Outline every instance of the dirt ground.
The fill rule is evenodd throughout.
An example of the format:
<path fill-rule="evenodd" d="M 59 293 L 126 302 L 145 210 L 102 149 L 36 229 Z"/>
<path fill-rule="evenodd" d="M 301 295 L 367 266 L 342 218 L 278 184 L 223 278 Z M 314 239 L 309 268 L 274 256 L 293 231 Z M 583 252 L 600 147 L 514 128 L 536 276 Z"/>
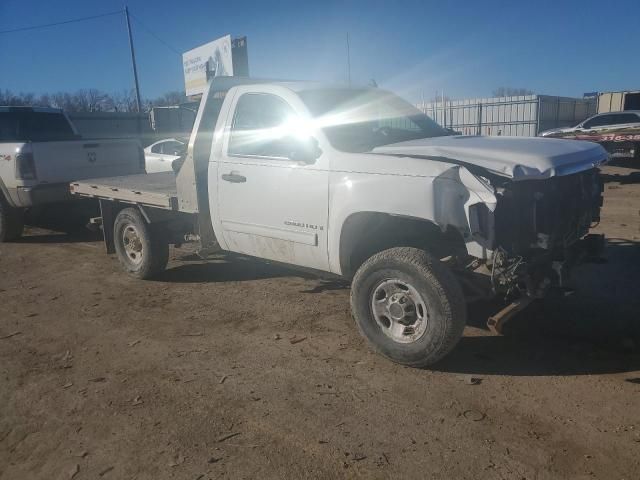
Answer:
<path fill-rule="evenodd" d="M 470 305 L 470 324 L 454 353 L 430 371 L 400 367 L 370 352 L 349 315 L 348 286 L 250 260 L 202 262 L 185 250 L 173 250 L 170 268 L 158 281 L 144 282 L 127 278 L 114 258 L 105 255 L 99 239 L 35 229 L 19 243 L 0 245 L 0 479 L 92 479 L 335 478 L 532 479 L 573 478 L 637 479 L 640 469 L 640 169 L 605 167 L 605 205 L 599 231 L 609 236 L 608 263 L 583 265 L 576 273 L 576 294 L 534 305 L 510 323 L 506 336 L 492 336 L 483 326 L 492 305 Z"/>

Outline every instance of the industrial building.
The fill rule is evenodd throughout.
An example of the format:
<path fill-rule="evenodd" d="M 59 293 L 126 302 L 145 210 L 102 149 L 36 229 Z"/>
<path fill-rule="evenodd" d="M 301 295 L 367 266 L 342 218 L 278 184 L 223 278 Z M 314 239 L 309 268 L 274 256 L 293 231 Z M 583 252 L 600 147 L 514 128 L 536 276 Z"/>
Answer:
<path fill-rule="evenodd" d="M 601 92 L 597 94 L 597 109 L 598 113 L 604 113 L 628 110 L 640 110 L 640 90 L 636 90 L 634 91 Z"/>

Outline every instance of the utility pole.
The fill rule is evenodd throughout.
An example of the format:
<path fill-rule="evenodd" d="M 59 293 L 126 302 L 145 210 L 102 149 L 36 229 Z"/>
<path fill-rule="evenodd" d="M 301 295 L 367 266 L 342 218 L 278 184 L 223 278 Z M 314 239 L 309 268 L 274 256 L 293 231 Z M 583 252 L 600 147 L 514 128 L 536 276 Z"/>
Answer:
<path fill-rule="evenodd" d="M 351 73 L 350 54 L 350 50 L 349 33 L 347 32 L 346 36 L 347 54 L 348 84 L 350 87 L 351 85 Z"/>
<path fill-rule="evenodd" d="M 135 84 L 136 104 L 138 113 L 142 112 L 141 111 L 141 101 L 137 70 L 133 43 L 132 32 L 130 24 L 130 20 L 129 16 L 128 7 L 125 5 L 124 10 L 128 33 L 129 44 L 130 48 L 131 58 Z"/>

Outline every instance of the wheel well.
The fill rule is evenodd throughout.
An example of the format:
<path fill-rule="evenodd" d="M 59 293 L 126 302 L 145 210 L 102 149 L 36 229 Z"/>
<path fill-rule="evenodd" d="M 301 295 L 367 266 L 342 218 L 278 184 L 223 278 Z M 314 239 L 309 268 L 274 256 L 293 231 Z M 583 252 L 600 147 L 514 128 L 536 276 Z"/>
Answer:
<path fill-rule="evenodd" d="M 115 240 L 113 237 L 113 231 L 116 219 L 119 213 L 125 209 L 133 209 L 139 212 L 144 220 L 157 235 L 162 234 L 168 244 L 179 244 L 183 243 L 185 235 L 196 231 L 195 226 L 196 218 L 193 214 L 180 213 L 134 204 L 130 204 L 101 200 L 100 205 L 102 220 L 103 231 L 107 253 L 115 253 Z"/>
<path fill-rule="evenodd" d="M 449 228 L 444 231 L 434 223 L 428 220 L 413 217 L 399 216 L 376 212 L 362 212 L 351 215 L 343 224 L 340 240 L 340 264 L 342 275 L 350 279 L 362 264 L 374 254 L 392 247 L 413 247 L 427 250 L 438 258 L 442 258 L 461 250 L 466 252 L 462 235 L 455 229 Z"/>

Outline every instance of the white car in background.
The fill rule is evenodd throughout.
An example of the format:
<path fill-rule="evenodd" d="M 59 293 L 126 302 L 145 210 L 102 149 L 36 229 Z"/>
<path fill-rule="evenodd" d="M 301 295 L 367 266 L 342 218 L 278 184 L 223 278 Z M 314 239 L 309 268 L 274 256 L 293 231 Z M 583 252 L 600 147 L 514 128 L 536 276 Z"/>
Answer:
<path fill-rule="evenodd" d="M 172 171 L 172 165 L 173 161 L 181 157 L 186 151 L 187 146 L 185 142 L 174 138 L 162 140 L 154 143 L 144 149 L 146 169 L 147 173 L 152 173 Z"/>

